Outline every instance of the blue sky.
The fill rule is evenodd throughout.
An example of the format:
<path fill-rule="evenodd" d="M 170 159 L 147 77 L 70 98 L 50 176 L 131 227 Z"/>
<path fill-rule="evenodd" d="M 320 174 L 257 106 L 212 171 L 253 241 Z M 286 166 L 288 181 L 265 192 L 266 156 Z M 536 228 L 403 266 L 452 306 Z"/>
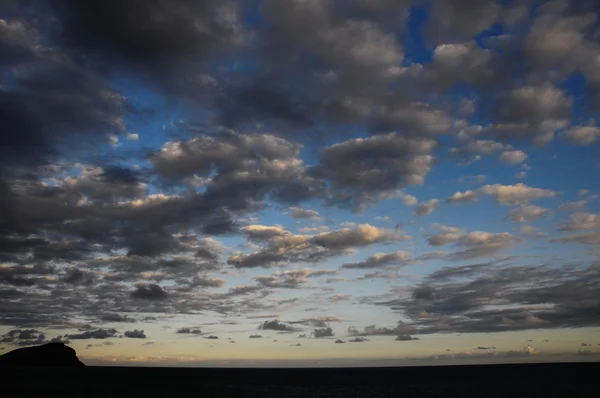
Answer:
<path fill-rule="evenodd" d="M 534 361 L 595 359 L 598 347 L 600 210 L 598 183 L 600 118 L 600 18 L 593 2 L 555 1 L 303 0 L 130 2 L 110 1 L 94 4 L 66 0 L 47 3 L 10 2 L 0 7 L 0 112 L 0 159 L 2 202 L 0 265 L 0 349 L 54 342 L 70 343 L 88 364 L 263 366 L 274 363 L 299 366 Z"/>

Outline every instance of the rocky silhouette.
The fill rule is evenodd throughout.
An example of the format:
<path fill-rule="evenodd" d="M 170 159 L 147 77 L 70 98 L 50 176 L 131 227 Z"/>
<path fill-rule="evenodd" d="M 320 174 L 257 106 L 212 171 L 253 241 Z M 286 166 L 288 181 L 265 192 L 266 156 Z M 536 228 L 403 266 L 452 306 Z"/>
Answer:
<path fill-rule="evenodd" d="M 16 349 L 0 356 L 0 366 L 62 366 L 71 366 L 83 367 L 85 366 L 78 358 L 74 349 L 62 343 L 49 343 L 43 345 Z"/>

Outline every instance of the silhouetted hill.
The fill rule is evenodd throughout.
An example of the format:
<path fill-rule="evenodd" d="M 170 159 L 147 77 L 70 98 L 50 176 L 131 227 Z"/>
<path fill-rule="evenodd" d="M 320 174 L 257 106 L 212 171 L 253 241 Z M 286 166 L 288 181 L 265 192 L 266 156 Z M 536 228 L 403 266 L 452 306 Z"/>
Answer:
<path fill-rule="evenodd" d="M 0 366 L 69 366 L 86 367 L 78 358 L 74 349 L 62 343 L 49 343 L 43 345 L 16 349 L 0 356 Z"/>

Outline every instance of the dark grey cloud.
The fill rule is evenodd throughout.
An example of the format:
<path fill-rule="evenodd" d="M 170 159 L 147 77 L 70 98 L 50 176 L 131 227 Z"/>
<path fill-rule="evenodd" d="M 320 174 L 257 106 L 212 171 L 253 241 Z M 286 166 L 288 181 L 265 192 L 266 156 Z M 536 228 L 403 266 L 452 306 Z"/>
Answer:
<path fill-rule="evenodd" d="M 0 343 L 8 344 L 21 347 L 44 344 L 52 342 L 58 342 L 68 344 L 70 341 L 61 335 L 50 339 L 47 339 L 44 333 L 36 329 L 12 329 L 0 337 Z"/>
<path fill-rule="evenodd" d="M 147 284 L 145 285 L 138 285 L 135 290 L 131 293 L 131 297 L 140 299 L 149 300 L 165 300 L 168 296 L 167 292 L 162 289 L 159 285 L 153 284 Z"/>
<path fill-rule="evenodd" d="M 430 200 L 422 203 L 417 206 L 413 212 L 414 216 L 420 217 L 425 216 L 430 214 L 434 211 L 439 207 L 439 200 L 435 199 Z"/>
<path fill-rule="evenodd" d="M 422 138 L 408 138 L 393 133 L 362 139 L 355 139 L 336 144 L 325 148 L 321 151 L 319 165 L 312 169 L 313 174 L 330 182 L 335 191 L 334 195 L 331 200 L 346 204 L 356 210 L 360 210 L 367 204 L 379 195 L 409 185 L 421 185 L 434 163 L 433 152 L 435 148 L 435 141 Z"/>
<path fill-rule="evenodd" d="M 209 76 L 204 79 L 195 79 L 193 73 L 206 68 L 206 62 L 217 55 L 225 47 L 234 46 L 243 40 L 243 28 L 236 22 L 240 4 L 235 1 L 208 1 L 192 2 L 184 0 L 172 2 L 159 2 L 150 4 L 142 1 L 129 4 L 125 6 L 115 1 L 92 5 L 81 4 L 76 1 L 64 0 L 52 4 L 63 25 L 62 44 L 79 50 L 90 55 L 97 69 L 118 73 L 134 71 L 140 74 L 136 78 L 143 78 L 161 88 L 182 95 L 203 88 L 208 90 L 211 86 Z"/>
<path fill-rule="evenodd" d="M 412 296 L 390 301 L 386 304 L 408 316 L 411 320 L 410 326 L 418 333 L 449 332 L 489 332 L 515 330 L 592 326 L 597 324 L 598 320 L 593 314 L 600 304 L 597 298 L 597 285 L 596 264 L 577 266 L 566 265 L 560 268 L 548 265 L 526 266 L 514 266 L 509 263 L 493 265 L 487 264 L 459 267 L 455 270 L 448 268 L 432 273 L 421 286 L 413 289 Z M 500 297 L 505 304 L 501 306 L 495 304 Z"/>
<path fill-rule="evenodd" d="M 101 315 L 97 318 L 101 321 L 106 322 L 135 322 L 135 319 L 132 318 L 126 315 L 122 315 L 117 313 L 110 313 L 112 314 L 107 314 Z"/>
<path fill-rule="evenodd" d="M 131 331 L 125 331 L 124 334 L 125 337 L 130 338 L 146 339 L 147 337 L 143 330 L 139 330 L 135 329 Z"/>
<path fill-rule="evenodd" d="M 177 330 L 176 333 L 181 334 L 200 334 L 202 333 L 200 329 L 189 328 L 185 327 Z"/>
<path fill-rule="evenodd" d="M 396 341 L 406 341 L 419 340 L 418 338 L 408 335 L 398 335 L 395 340 Z"/>
<path fill-rule="evenodd" d="M 262 338 L 262 335 L 254 334 L 252 335 L 250 335 L 249 338 L 253 339 Z"/>
<path fill-rule="evenodd" d="M 325 328 L 315 329 L 314 328 L 313 334 L 315 338 L 332 337 L 335 335 L 335 334 L 332 328 L 328 327 Z"/>
<path fill-rule="evenodd" d="M 294 331 L 295 329 L 290 325 L 286 323 L 284 323 L 278 320 L 273 320 L 271 321 L 266 321 L 260 325 L 258 329 L 261 330 L 267 330 L 288 331 Z"/>
<path fill-rule="evenodd" d="M 220 338 L 219 337 L 214 335 L 210 335 L 203 338 L 207 339 L 211 339 L 215 340 Z"/>
<path fill-rule="evenodd" d="M 495 0 L 482 0 L 484 1 L 472 0 L 463 1 L 457 0 L 451 0 L 444 2 L 433 2 L 431 8 L 431 15 L 424 28 L 424 35 L 433 42 L 459 42 L 467 40 L 490 27 L 500 19 L 502 8 Z"/>
<path fill-rule="evenodd" d="M 65 337 L 66 338 L 74 340 L 93 339 L 103 339 L 117 337 L 118 333 L 117 329 L 106 329 L 101 328 L 76 334 L 66 334 Z"/>

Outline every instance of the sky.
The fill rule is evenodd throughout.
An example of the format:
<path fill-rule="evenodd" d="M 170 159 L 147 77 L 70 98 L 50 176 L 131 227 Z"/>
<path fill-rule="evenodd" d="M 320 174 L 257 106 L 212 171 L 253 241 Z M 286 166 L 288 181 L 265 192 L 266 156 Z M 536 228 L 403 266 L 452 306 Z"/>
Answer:
<path fill-rule="evenodd" d="M 600 10 L 596 1 L 470 0 L 320 0 L 12 1 L 0 3 L 0 352 L 48 342 L 67 342 L 88 365 L 197 366 L 352 366 L 598 360 L 600 351 L 600 150 Z"/>

